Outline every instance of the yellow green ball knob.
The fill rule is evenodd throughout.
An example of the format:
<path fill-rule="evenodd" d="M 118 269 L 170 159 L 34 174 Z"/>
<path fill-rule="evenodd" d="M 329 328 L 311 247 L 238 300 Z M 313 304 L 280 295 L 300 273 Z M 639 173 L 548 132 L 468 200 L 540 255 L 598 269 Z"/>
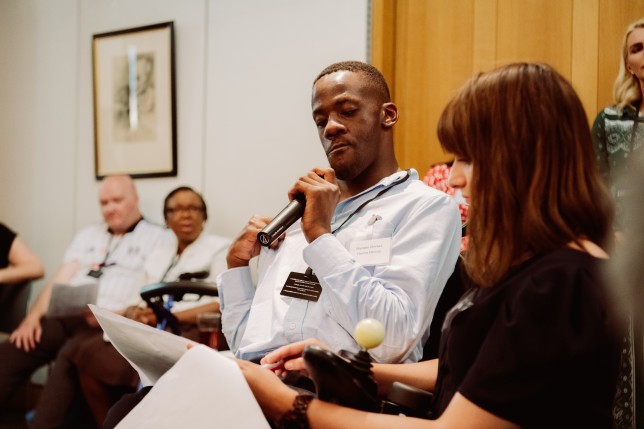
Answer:
<path fill-rule="evenodd" d="M 371 318 L 367 318 L 360 321 L 357 325 L 354 332 L 354 336 L 358 344 L 364 348 L 369 349 L 377 347 L 383 341 L 385 332 L 384 327 L 379 321 Z"/>

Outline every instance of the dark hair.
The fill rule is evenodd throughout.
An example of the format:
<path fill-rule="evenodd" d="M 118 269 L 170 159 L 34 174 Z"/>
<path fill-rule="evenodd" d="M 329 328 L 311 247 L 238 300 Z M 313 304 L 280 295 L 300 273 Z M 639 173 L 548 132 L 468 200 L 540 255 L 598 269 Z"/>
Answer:
<path fill-rule="evenodd" d="M 561 247 L 584 238 L 601 245 L 609 244 L 613 211 L 611 198 L 598 173 L 589 127 L 583 106 L 571 85 L 551 67 L 545 64 L 515 63 L 475 76 L 450 101 L 439 119 L 438 136 L 443 148 L 466 161 L 472 161 L 471 193 L 468 232 L 470 238 L 468 251 L 465 256 L 466 266 L 474 281 L 483 286 L 494 285 L 515 265 L 529 257 Z"/>
<path fill-rule="evenodd" d="M 163 209 L 164 219 L 167 219 L 168 211 L 168 204 L 172 197 L 178 193 L 184 191 L 191 192 L 198 197 L 202 205 L 203 209 L 204 220 L 207 220 L 208 216 L 207 210 L 207 206 L 201 194 L 196 191 L 192 188 L 187 186 L 180 186 L 169 193 L 166 197 L 164 201 Z"/>
<path fill-rule="evenodd" d="M 391 102 L 391 100 L 389 88 L 383 75 L 377 68 L 369 64 L 357 61 L 342 61 L 330 65 L 320 72 L 313 82 L 313 86 L 321 77 L 340 71 L 348 71 L 362 74 L 367 82 L 371 84 L 375 88 L 381 103 Z"/>

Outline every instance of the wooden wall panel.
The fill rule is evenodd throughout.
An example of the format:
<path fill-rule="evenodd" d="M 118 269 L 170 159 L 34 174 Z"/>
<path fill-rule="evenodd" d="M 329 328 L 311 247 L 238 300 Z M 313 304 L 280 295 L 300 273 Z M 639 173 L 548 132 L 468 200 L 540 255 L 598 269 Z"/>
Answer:
<path fill-rule="evenodd" d="M 473 46 L 473 72 L 476 73 L 492 69 L 496 65 L 497 49 L 497 26 L 498 4 L 497 0 L 476 0 L 474 6 L 474 23 L 473 38 L 472 42 Z"/>
<path fill-rule="evenodd" d="M 390 86 L 390 91 L 394 92 L 393 84 L 394 80 L 395 62 L 395 45 L 396 35 L 395 20 L 396 12 L 395 3 L 390 0 L 373 0 L 371 6 L 371 26 L 372 30 L 370 60 L 370 63 L 381 71 Z"/>
<path fill-rule="evenodd" d="M 617 73 L 621 40 L 627 25 L 644 15 L 644 0 L 373 0 L 372 33 L 373 48 L 381 51 L 372 53 L 373 63 L 384 72 L 392 88 L 393 97 L 400 109 L 401 119 L 396 128 L 396 151 L 401 167 L 415 167 L 422 177 L 430 165 L 450 159 L 442 151 L 436 137 L 437 120 L 448 99 L 473 74 L 512 61 L 542 61 L 552 65 L 571 82 L 579 94 L 591 123 L 599 109 L 612 103 L 612 85 Z"/>
<path fill-rule="evenodd" d="M 502 64 L 515 61 L 532 61 L 547 62 L 565 76 L 570 79 L 571 68 L 572 34 L 571 30 L 572 12 L 572 0 L 498 0 L 497 63 Z"/>
<path fill-rule="evenodd" d="M 584 106 L 589 121 L 593 120 L 591 116 L 597 109 L 598 69 L 597 65 L 598 57 L 598 40 L 597 29 L 599 17 L 599 0 L 574 0 L 573 5 L 572 30 L 572 57 L 570 78 Z"/>
<path fill-rule="evenodd" d="M 474 12 L 474 0 L 455 0 L 448 2 L 402 0 L 397 2 L 396 23 L 396 66 L 394 86 L 395 90 L 394 98 L 400 109 L 401 118 L 396 130 L 396 151 L 401 167 L 415 167 L 422 176 L 431 164 L 449 159 L 449 155 L 441 151 L 436 136 L 436 125 L 442 109 L 453 93 L 471 75 L 473 58 L 472 51 Z"/>

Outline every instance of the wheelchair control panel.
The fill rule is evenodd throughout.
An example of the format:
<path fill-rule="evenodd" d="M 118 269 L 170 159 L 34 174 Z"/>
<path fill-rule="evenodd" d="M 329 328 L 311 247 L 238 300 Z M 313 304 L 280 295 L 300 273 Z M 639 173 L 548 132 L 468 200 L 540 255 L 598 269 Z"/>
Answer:
<path fill-rule="evenodd" d="M 372 366 L 372 359 L 367 350 L 378 346 L 384 337 L 384 329 L 381 323 L 373 319 L 365 319 L 358 324 L 353 336 L 361 347 L 360 352 L 354 353 L 343 350 L 338 354 L 332 352 L 313 345 L 307 346 L 303 352 L 305 366 L 316 387 L 318 398 L 325 401 L 365 411 L 389 414 L 400 414 L 429 419 L 432 396 L 430 392 L 398 382 L 394 382 L 387 397 L 383 399 L 378 396 L 378 387 L 371 370 Z"/>

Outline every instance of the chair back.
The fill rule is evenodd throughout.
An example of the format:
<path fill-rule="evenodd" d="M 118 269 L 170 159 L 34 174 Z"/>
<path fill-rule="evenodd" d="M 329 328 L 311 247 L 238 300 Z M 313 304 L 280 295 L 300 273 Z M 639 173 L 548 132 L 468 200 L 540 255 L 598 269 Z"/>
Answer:
<path fill-rule="evenodd" d="M 430 334 L 428 339 L 423 348 L 423 354 L 422 361 L 434 359 L 438 357 L 438 353 L 440 342 L 442 327 L 445 317 L 450 310 L 458 301 L 465 291 L 466 288 L 461 256 L 459 257 L 454 270 L 452 274 L 449 278 L 442 292 L 436 307 L 430 327 Z"/>
<path fill-rule="evenodd" d="M 17 328 L 26 315 L 27 306 L 31 290 L 31 282 L 22 282 L 24 283 L 0 285 L 0 332 L 11 332 Z"/>

